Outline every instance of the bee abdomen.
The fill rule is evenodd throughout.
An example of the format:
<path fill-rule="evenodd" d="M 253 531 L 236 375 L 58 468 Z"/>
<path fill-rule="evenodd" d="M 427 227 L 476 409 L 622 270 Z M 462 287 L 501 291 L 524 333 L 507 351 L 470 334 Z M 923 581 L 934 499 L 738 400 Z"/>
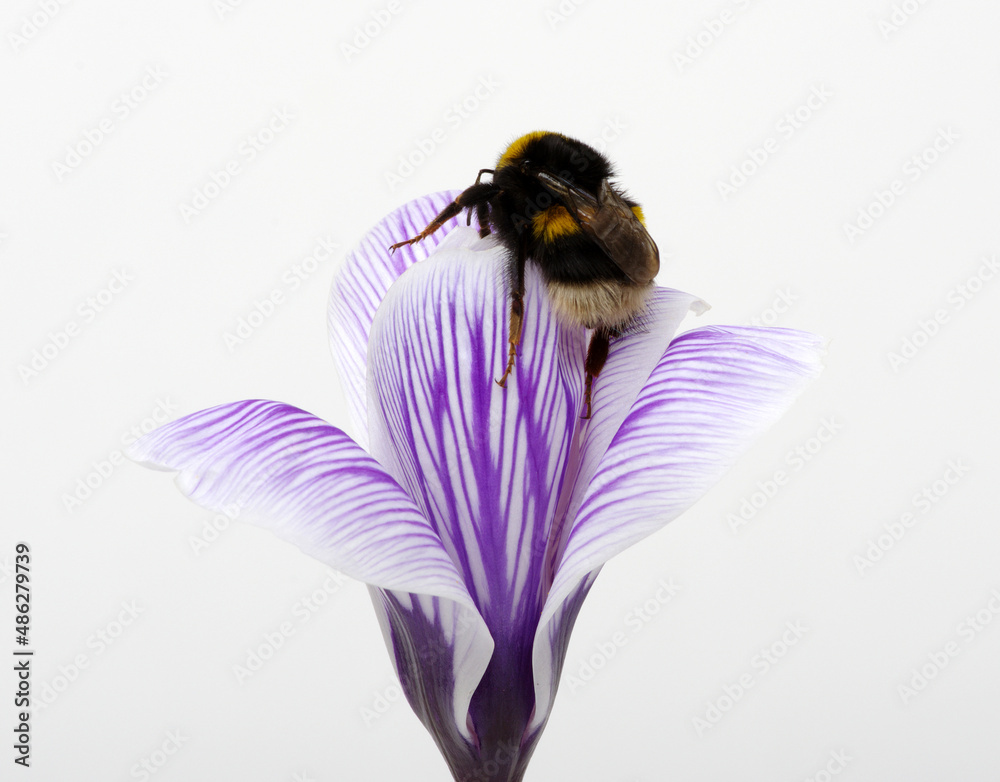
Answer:
<path fill-rule="evenodd" d="M 648 297 L 654 286 L 652 282 L 641 285 L 613 280 L 567 281 L 550 279 L 546 280 L 548 294 L 557 317 L 567 324 L 589 328 L 604 328 L 618 332 L 626 332 L 645 308 Z"/>

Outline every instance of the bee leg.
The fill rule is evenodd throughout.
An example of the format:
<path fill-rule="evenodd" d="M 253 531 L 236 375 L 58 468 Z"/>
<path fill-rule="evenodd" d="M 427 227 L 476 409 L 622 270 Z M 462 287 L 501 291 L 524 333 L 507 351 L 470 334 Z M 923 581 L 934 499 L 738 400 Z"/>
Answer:
<path fill-rule="evenodd" d="M 476 204 L 476 216 L 480 227 L 479 232 L 480 238 L 487 236 L 490 232 L 488 225 L 488 206 L 487 199 L 483 199 Z M 488 169 L 481 169 L 478 174 L 474 184 L 478 186 L 481 178 L 484 173 L 495 174 L 494 170 Z M 467 226 L 471 226 L 472 211 L 470 207 L 467 214 Z"/>
<path fill-rule="evenodd" d="M 483 202 L 487 201 L 500 191 L 491 184 L 477 182 L 461 193 L 452 203 L 447 206 L 419 233 L 414 237 L 394 244 L 389 247 L 390 251 L 394 251 L 400 247 L 420 241 L 440 229 L 444 224 L 457 215 L 465 208 L 474 207 Z"/>
<path fill-rule="evenodd" d="M 584 402 L 586 411 L 582 418 L 589 419 L 591 415 L 591 400 L 593 380 L 598 377 L 607 359 L 610 345 L 610 340 L 618 334 L 609 329 L 602 327 L 595 330 L 591 339 L 585 363 L 585 369 L 586 373 Z"/>
<path fill-rule="evenodd" d="M 449 220 L 461 212 L 462 208 L 457 199 L 439 213 L 428 226 L 414 237 L 394 244 L 389 247 L 390 252 L 393 252 L 400 247 L 418 242 L 435 232 Z"/>
<path fill-rule="evenodd" d="M 511 303 L 509 337 L 509 350 L 508 359 L 505 370 L 501 378 L 496 381 L 499 386 L 504 387 L 507 379 L 513 370 L 522 331 L 523 311 L 524 276 L 527 253 L 525 245 L 527 241 L 523 240 L 518 244 L 518 252 L 515 264 L 515 276 L 511 298 Z"/>
<path fill-rule="evenodd" d="M 476 214 L 479 225 L 479 235 L 481 239 L 487 236 L 492 232 L 489 226 L 489 206 L 487 201 L 482 201 L 476 205 Z"/>
<path fill-rule="evenodd" d="M 506 387 L 506 380 L 513 370 L 520 340 L 523 314 L 523 304 L 521 292 L 515 290 L 512 294 L 510 321 L 509 354 L 504 374 L 495 382 L 501 387 Z"/>

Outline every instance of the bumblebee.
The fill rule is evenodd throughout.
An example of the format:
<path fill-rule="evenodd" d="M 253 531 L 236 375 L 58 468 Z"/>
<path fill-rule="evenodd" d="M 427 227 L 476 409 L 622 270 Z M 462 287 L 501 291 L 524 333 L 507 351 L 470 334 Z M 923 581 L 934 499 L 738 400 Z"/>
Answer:
<path fill-rule="evenodd" d="M 641 208 L 612 184 L 613 170 L 607 158 L 587 144 L 557 133 L 536 131 L 517 138 L 500 155 L 493 169 L 481 169 L 475 182 L 446 207 L 415 237 L 391 246 L 390 250 L 422 240 L 466 209 L 468 224 L 475 212 L 482 237 L 493 233 L 508 253 L 511 298 L 508 361 L 498 383 L 502 388 L 513 371 L 522 331 L 525 265 L 530 261 L 541 271 L 555 314 L 565 323 L 593 330 L 585 363 L 585 418 L 590 418 L 592 385 L 606 362 L 611 341 L 634 327 L 644 309 L 659 267 L 659 250 L 646 229 Z M 489 182 L 480 181 L 485 173 L 492 176 Z"/>

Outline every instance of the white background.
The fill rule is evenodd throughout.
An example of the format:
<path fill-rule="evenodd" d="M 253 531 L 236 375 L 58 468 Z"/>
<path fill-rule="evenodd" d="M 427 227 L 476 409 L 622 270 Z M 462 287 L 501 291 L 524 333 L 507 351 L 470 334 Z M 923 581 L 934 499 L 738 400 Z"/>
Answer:
<path fill-rule="evenodd" d="M 347 414 L 324 331 L 327 290 L 345 251 L 388 210 L 423 193 L 467 186 L 512 138 L 534 128 L 564 131 L 607 151 L 665 256 L 659 283 L 700 294 L 714 306 L 699 323 L 764 322 L 816 331 L 829 341 L 826 373 L 691 512 L 606 567 L 580 617 L 554 713 L 528 772 L 528 780 L 997 780 L 1000 602 L 996 400 L 1000 278 L 983 259 L 998 257 L 998 5 L 988 0 L 907 0 L 893 21 L 893 2 L 761 0 L 674 4 L 410 2 L 349 4 L 192 0 L 163 3 L 10 1 L 0 15 L 0 257 L 5 390 L 0 654 L 13 651 L 13 544 L 26 540 L 32 547 L 33 753 L 30 771 L 14 768 L 8 739 L 0 753 L 3 779 L 108 780 L 147 778 L 167 780 L 444 780 L 448 774 L 430 738 L 400 697 L 364 587 L 325 581 L 328 570 L 263 531 L 233 523 L 197 553 L 192 545 L 216 517 L 183 499 L 168 476 L 117 460 L 131 429 L 227 401 L 258 397 L 285 400 L 342 426 Z M 229 349 L 224 338 L 276 288 L 285 296 L 245 342 Z M 287 622 L 291 632 L 271 659 L 242 683 L 233 670 Z M 4 662 L 0 727 L 12 736 L 14 675 Z M 321 239 L 339 248 L 291 283 Z M 240 170 L 223 189 L 206 187 L 233 160 Z M 657 606 L 659 584 L 674 581 L 678 594 Z M 181 210 L 207 191 L 215 197 L 186 217 Z M 313 613 L 300 602 L 317 592 L 326 602 Z M 773 666 L 758 655 L 774 645 Z"/>

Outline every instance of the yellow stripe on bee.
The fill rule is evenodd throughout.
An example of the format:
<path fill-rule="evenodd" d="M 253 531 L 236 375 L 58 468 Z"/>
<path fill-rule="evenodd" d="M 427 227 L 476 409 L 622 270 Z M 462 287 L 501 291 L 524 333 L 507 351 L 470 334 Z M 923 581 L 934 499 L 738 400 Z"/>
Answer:
<path fill-rule="evenodd" d="M 552 206 L 532 216 L 532 230 L 535 239 L 551 242 L 561 237 L 579 233 L 580 227 L 566 209 L 562 206 Z"/>
<path fill-rule="evenodd" d="M 522 156 L 525 148 L 530 143 L 544 136 L 551 135 L 562 135 L 544 131 L 532 131 L 514 140 L 500 156 L 495 166 L 498 169 L 510 164 L 513 160 Z"/>
<path fill-rule="evenodd" d="M 641 207 L 637 205 L 631 207 L 631 210 L 636 217 L 643 226 L 645 226 L 644 215 Z"/>

